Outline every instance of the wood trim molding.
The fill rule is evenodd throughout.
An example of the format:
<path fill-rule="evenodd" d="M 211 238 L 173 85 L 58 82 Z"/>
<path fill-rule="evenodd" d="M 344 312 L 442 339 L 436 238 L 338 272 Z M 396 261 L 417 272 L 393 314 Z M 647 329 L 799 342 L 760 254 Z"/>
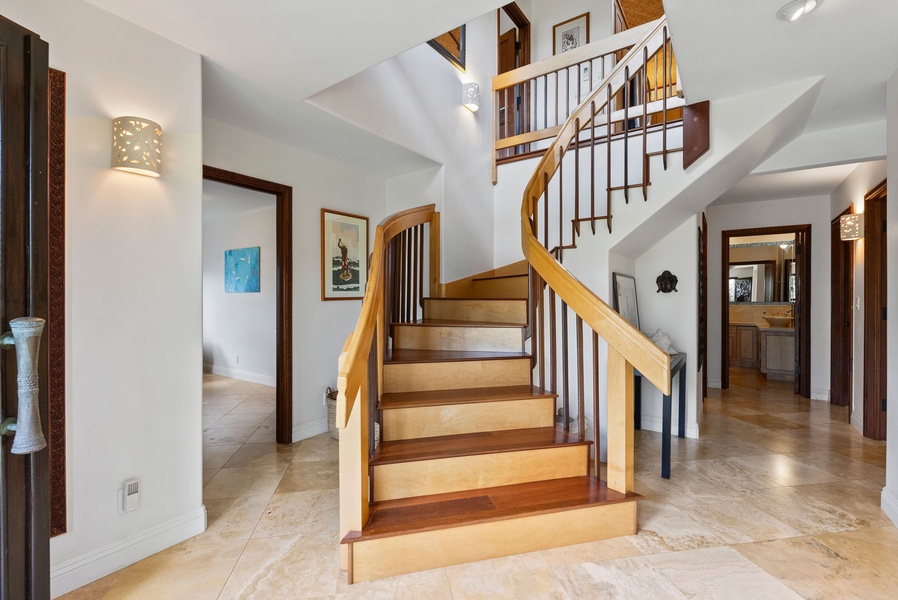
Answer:
<path fill-rule="evenodd" d="M 292 241 L 293 211 L 292 187 L 205 165 L 203 166 L 203 179 L 232 185 L 256 191 L 270 193 L 276 195 L 276 206 L 277 300 L 276 381 L 276 438 L 278 444 L 292 444 L 293 422 L 293 305 L 292 299 L 293 279 L 293 245 Z"/>
<path fill-rule="evenodd" d="M 50 474 L 50 533 L 52 537 L 67 532 L 67 522 L 65 388 L 65 179 L 66 73 L 50 68 L 49 73 L 49 102 L 48 229 L 49 261 L 48 286 L 49 290 L 48 309 L 48 427 L 48 435 Z"/>

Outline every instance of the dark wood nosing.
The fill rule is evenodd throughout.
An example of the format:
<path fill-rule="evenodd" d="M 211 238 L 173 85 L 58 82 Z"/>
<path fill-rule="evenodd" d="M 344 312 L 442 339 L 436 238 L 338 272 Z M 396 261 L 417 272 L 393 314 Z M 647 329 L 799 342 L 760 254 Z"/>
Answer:
<path fill-rule="evenodd" d="M 484 301 L 499 302 L 515 302 L 513 303 L 527 302 L 527 298 L 483 298 L 472 296 L 460 296 L 458 297 L 428 298 L 424 298 L 425 302 L 435 301 L 475 301 L 480 302 Z"/>
<path fill-rule="evenodd" d="M 475 282 L 493 280 L 509 279 L 516 278 L 526 278 L 530 276 L 526 273 L 520 273 L 518 274 L 513 274 L 473 278 L 472 281 Z"/>
<path fill-rule="evenodd" d="M 340 543 L 349 544 L 371 540 L 434 531 L 568 511 L 595 508 L 623 503 L 637 502 L 642 496 L 633 492 L 622 493 L 609 489 L 605 483 L 592 477 L 583 476 L 526 483 L 372 503 L 369 512 L 369 521 L 362 532 L 352 531 L 344 537 Z"/>
<path fill-rule="evenodd" d="M 393 327 L 440 327 L 471 328 L 475 329 L 490 328 L 506 329 L 513 328 L 523 328 L 525 325 L 508 322 L 470 321 L 452 320 L 430 319 L 425 318 L 411 323 L 393 322 Z"/>

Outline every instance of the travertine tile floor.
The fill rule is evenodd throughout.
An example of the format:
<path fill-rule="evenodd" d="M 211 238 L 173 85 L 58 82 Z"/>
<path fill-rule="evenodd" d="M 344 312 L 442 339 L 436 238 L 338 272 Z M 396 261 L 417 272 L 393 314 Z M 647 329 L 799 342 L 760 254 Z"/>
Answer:
<path fill-rule="evenodd" d="M 734 372 L 730 391 L 714 390 L 705 403 L 701 441 L 673 439 L 672 479 L 660 479 L 660 434 L 637 433 L 637 490 L 645 496 L 639 507 L 639 532 L 636 536 L 468 564 L 349 586 L 338 568 L 337 443 L 324 434 L 284 448 L 273 443 L 274 396 L 272 389 L 209 375 L 204 382 L 204 494 L 209 526 L 207 532 L 67 595 L 66 599 L 297 599 L 301 598 L 504 599 L 619 599 L 710 598 L 732 599 L 847 598 L 881 599 L 898 597 L 898 531 L 878 507 L 884 482 L 885 444 L 864 439 L 848 423 L 847 410 L 793 396 L 790 384 L 763 383 L 753 371 Z"/>

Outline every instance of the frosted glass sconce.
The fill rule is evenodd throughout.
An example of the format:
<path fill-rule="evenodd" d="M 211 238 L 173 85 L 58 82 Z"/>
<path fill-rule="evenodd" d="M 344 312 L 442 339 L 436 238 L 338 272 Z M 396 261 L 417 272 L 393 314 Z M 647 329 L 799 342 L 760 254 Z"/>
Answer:
<path fill-rule="evenodd" d="M 863 213 L 855 214 L 843 215 L 840 219 L 840 237 L 842 241 L 856 240 L 863 237 L 863 226 L 864 224 Z"/>
<path fill-rule="evenodd" d="M 465 83 L 463 86 L 463 102 L 464 106 L 473 112 L 476 112 L 479 108 L 480 104 L 479 91 L 479 85 L 476 83 Z"/>
<path fill-rule="evenodd" d="M 113 137 L 111 165 L 114 169 L 155 177 L 159 177 L 161 173 L 162 155 L 162 130 L 159 124 L 147 119 L 133 116 L 124 116 L 113 119 Z"/>

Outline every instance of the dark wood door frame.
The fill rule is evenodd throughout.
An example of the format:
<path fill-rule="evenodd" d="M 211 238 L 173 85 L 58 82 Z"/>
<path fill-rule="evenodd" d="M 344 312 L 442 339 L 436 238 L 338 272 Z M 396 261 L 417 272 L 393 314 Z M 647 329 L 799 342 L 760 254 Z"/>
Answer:
<path fill-rule="evenodd" d="M 292 320 L 293 305 L 292 300 L 293 249 L 292 238 L 292 187 L 213 167 L 204 165 L 203 170 L 204 179 L 265 193 L 270 193 L 276 195 L 276 252 L 277 256 L 276 273 L 277 286 L 276 315 L 277 328 L 276 345 L 276 442 L 282 444 L 292 444 L 293 423 L 292 412 L 293 333 Z"/>
<path fill-rule="evenodd" d="M 831 379 L 830 384 L 831 395 L 830 403 L 837 406 L 850 406 L 853 390 L 852 380 L 853 364 L 854 272 L 854 243 L 842 241 L 840 233 L 840 217 L 853 212 L 850 206 L 831 222 L 831 325 L 830 360 Z"/>
<path fill-rule="evenodd" d="M 864 387 L 863 436 L 878 440 L 885 440 L 887 431 L 885 404 L 887 396 L 887 332 L 886 328 L 887 286 L 886 199 L 887 193 L 886 182 L 882 182 L 865 197 L 864 242 L 864 294 L 865 298 L 864 339 Z"/>
<path fill-rule="evenodd" d="M 722 280 L 721 285 L 721 387 L 726 390 L 729 386 L 728 332 L 729 324 L 728 271 L 730 238 L 758 235 L 796 233 L 796 239 L 803 236 L 804 242 L 800 252 L 796 257 L 799 262 L 798 275 L 799 280 L 795 311 L 796 333 L 797 337 L 796 350 L 799 357 L 800 372 L 796 380 L 796 392 L 804 397 L 810 397 L 810 381 L 811 367 L 810 354 L 811 332 L 810 322 L 811 308 L 811 224 L 727 230 L 722 232 L 721 265 Z"/>
<path fill-rule="evenodd" d="M 12 318 L 32 316 L 49 320 L 49 176 L 49 91 L 48 44 L 36 34 L 0 16 L 0 93 L 3 99 L 0 109 L 0 138 L 3 175 L 0 184 L 0 331 L 6 331 Z M 0 600 L 43 600 L 50 597 L 50 559 L 49 544 L 50 520 L 49 451 L 41 450 L 31 454 L 11 454 L 12 438 L 2 437 L 0 441 Z M 0 353 L 0 421 L 18 416 L 17 365 L 15 351 Z M 40 423 L 46 428 L 49 417 L 49 352 L 45 337 L 38 356 L 39 386 L 38 402 Z M 45 428 L 45 438 L 51 433 Z"/>

